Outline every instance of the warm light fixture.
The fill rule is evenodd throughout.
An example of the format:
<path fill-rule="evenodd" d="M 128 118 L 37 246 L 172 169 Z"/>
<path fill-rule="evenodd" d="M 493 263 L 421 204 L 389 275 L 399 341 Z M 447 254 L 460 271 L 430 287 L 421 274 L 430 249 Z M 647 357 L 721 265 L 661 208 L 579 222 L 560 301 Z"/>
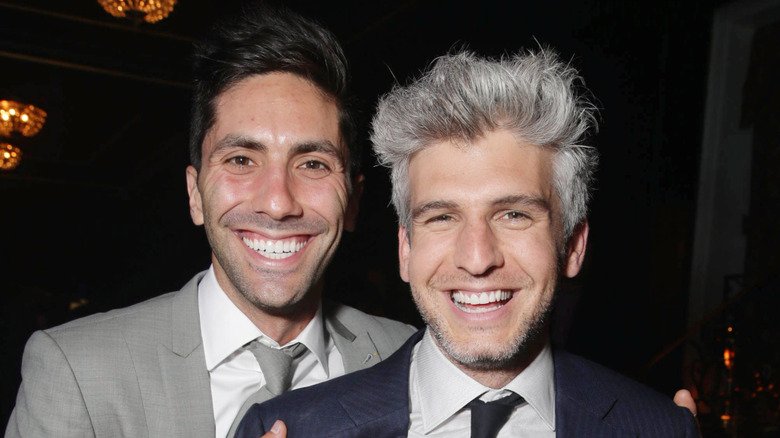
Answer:
<path fill-rule="evenodd" d="M 0 136 L 10 137 L 14 131 L 28 137 L 36 135 L 42 127 L 45 121 L 47 115 L 45 111 L 32 105 L 25 104 L 14 101 L 6 100 L 0 100 Z"/>
<path fill-rule="evenodd" d="M 145 21 L 150 23 L 154 23 L 167 17 L 178 0 L 98 0 L 98 3 L 110 14 L 116 17 L 123 18 L 127 17 L 136 22 Z"/>
<path fill-rule="evenodd" d="M 9 100 L 0 100 L 0 136 L 9 137 L 14 133 L 20 134 L 26 137 L 30 137 L 36 135 L 41 129 L 45 122 L 47 114 L 41 109 L 31 105 Z M 22 156 L 22 152 L 18 147 L 8 143 L 0 143 L 0 170 L 10 170 L 16 168 L 20 163 Z"/>
<path fill-rule="evenodd" d="M 9 170 L 13 169 L 18 166 L 21 160 L 22 154 L 21 150 L 19 148 L 8 143 L 0 143 L 0 170 Z"/>

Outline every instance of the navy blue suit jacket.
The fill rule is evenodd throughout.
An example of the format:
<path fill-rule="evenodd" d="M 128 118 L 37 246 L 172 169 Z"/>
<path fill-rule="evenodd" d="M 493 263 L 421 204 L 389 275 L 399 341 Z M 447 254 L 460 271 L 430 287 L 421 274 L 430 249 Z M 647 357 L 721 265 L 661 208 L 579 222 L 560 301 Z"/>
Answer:
<path fill-rule="evenodd" d="M 407 436 L 409 425 L 409 374 L 411 355 L 414 346 L 421 338 L 425 330 L 421 330 L 407 341 L 396 353 L 373 367 L 313 386 L 293 391 L 250 408 L 237 430 L 236 438 L 258 438 L 270 429 L 276 419 L 284 420 L 288 429 L 288 438 L 337 437 L 380 437 L 394 438 Z M 556 434 L 558 438 L 571 437 L 584 438 L 651 437 L 666 438 L 699 436 L 693 415 L 687 409 L 676 406 L 670 398 L 660 394 L 643 385 L 587 360 L 558 350 L 554 350 L 556 401 Z"/>

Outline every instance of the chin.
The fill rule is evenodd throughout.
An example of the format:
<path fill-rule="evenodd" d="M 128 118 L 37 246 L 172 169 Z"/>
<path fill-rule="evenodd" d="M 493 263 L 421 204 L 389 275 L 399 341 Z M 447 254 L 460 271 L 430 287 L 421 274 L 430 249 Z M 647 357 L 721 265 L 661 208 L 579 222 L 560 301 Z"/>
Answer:
<path fill-rule="evenodd" d="M 482 336 L 465 336 L 466 340 L 459 340 L 451 333 L 445 331 L 434 321 L 427 322 L 438 344 L 451 359 L 470 369 L 487 371 L 491 370 L 510 369 L 529 364 L 543 347 L 547 339 L 547 324 L 550 314 L 550 309 L 548 308 L 538 316 L 532 319 L 526 327 L 519 329 L 515 335 L 498 342 L 492 341 L 489 333 Z"/>
<path fill-rule="evenodd" d="M 492 343 L 487 346 L 483 340 L 476 340 L 469 342 L 462 342 L 454 341 L 448 336 L 433 328 L 432 333 L 441 347 L 451 359 L 471 369 L 488 370 L 503 369 L 515 365 L 521 357 L 525 356 L 527 351 L 526 335 L 524 334 L 514 339 L 508 340 L 498 344 Z"/>
<path fill-rule="evenodd" d="M 296 294 L 289 296 L 270 296 L 266 293 L 261 296 L 257 296 L 249 294 L 243 294 L 254 306 L 268 314 L 281 316 L 296 312 L 300 307 L 304 305 L 306 294 Z"/>

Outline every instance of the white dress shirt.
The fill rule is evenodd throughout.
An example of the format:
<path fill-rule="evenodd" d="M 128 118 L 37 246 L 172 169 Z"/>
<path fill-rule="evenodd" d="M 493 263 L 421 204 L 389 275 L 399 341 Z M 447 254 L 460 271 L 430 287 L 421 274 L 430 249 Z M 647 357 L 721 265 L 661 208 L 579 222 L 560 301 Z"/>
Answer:
<path fill-rule="evenodd" d="M 217 438 L 226 437 L 232 423 L 244 401 L 266 383 L 255 356 L 243 346 L 255 339 L 274 348 L 283 347 L 260 331 L 229 299 L 217 282 L 212 266 L 200 282 L 198 288 L 199 316 L 207 369 L 210 376 L 211 393 Z M 307 351 L 294 361 L 291 389 L 309 386 L 344 374 L 344 367 L 341 355 L 326 330 L 321 305 L 315 316 L 296 338 L 285 346 L 299 342 L 307 346 Z"/>
<path fill-rule="evenodd" d="M 476 382 L 451 363 L 437 345 L 428 328 L 422 340 L 413 349 L 410 372 L 410 428 L 408 436 L 412 438 L 427 437 L 470 437 L 471 410 L 463 407 L 478 396 L 484 401 L 492 401 L 506 396 L 510 390 L 520 395 L 526 400 L 515 408 L 509 419 L 499 433 L 497 438 L 524 437 L 555 437 L 555 395 L 553 358 L 548 344 L 528 367 L 502 389 L 495 390 Z"/>

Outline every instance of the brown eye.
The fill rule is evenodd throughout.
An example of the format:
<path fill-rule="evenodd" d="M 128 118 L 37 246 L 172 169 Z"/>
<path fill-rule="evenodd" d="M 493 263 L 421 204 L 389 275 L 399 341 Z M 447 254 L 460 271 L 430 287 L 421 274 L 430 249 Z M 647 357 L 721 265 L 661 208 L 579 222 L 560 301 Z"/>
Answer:
<path fill-rule="evenodd" d="M 329 167 L 324 163 L 320 161 L 316 160 L 309 160 L 305 162 L 299 166 L 304 169 L 317 170 L 329 170 Z"/>
<path fill-rule="evenodd" d="M 526 215 L 520 212 L 515 211 L 511 211 L 506 214 L 506 218 L 512 220 L 516 220 L 523 219 L 527 217 Z"/>
<path fill-rule="evenodd" d="M 247 157 L 243 156 L 235 156 L 237 157 L 232 157 L 228 159 L 228 163 L 235 165 L 239 167 L 243 167 L 251 165 L 252 161 Z"/>

